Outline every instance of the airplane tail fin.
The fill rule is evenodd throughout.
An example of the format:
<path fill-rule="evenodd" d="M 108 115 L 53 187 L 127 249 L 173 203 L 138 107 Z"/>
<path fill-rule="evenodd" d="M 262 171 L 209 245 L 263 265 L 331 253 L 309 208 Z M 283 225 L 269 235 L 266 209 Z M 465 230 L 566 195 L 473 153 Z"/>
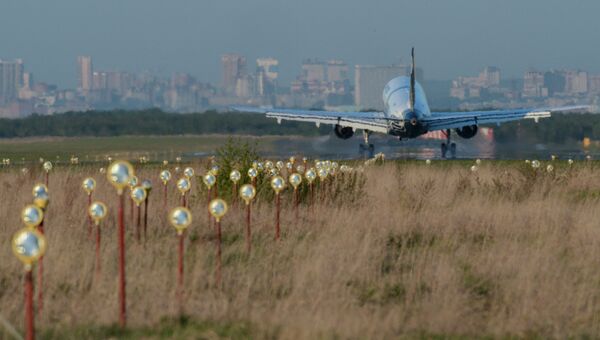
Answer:
<path fill-rule="evenodd" d="M 413 46 L 411 53 L 412 62 L 412 66 L 410 78 L 410 105 L 411 109 L 414 109 L 415 99 L 415 85 L 416 79 L 415 81 L 416 74 L 415 69 L 416 71 L 415 61 L 414 48 Z"/>

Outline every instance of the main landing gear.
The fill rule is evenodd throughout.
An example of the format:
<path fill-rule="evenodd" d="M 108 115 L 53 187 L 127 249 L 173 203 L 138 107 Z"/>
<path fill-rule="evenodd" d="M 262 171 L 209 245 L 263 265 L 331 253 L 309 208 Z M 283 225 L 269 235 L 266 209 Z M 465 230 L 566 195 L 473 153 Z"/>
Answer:
<path fill-rule="evenodd" d="M 443 133 L 446 135 L 446 142 L 441 144 L 441 156 L 442 158 L 446 158 L 448 150 L 449 152 L 450 150 L 450 156 L 452 159 L 456 158 L 456 144 L 453 142 L 451 142 L 451 131 L 452 130 L 448 129 Z"/>
<path fill-rule="evenodd" d="M 364 144 L 359 144 L 359 153 L 362 157 L 373 158 L 374 156 L 374 152 L 375 148 L 374 145 L 369 143 L 369 136 L 371 132 L 372 131 L 364 130 L 363 131 Z"/>

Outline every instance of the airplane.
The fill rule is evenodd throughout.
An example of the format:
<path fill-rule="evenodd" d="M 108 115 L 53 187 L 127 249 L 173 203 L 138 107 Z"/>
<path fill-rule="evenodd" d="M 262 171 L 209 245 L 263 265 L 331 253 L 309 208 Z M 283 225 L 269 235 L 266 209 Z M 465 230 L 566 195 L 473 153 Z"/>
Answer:
<path fill-rule="evenodd" d="M 368 152 L 371 158 L 374 152 L 374 145 L 369 143 L 369 135 L 373 132 L 382 133 L 397 137 L 399 140 L 415 138 L 431 131 L 442 130 L 447 140 L 441 144 L 441 156 L 445 159 L 449 150 L 452 158 L 456 158 L 456 144 L 451 141 L 451 133 L 453 128 L 457 135 L 465 139 L 473 138 L 477 133 L 479 125 L 486 124 L 497 124 L 520 119 L 534 119 L 536 123 L 541 118 L 550 117 L 552 111 L 564 111 L 584 109 L 588 106 L 573 106 L 549 108 L 500 110 L 461 112 L 431 112 L 422 86 L 416 80 L 414 47 L 411 51 L 412 66 L 410 77 L 400 76 L 389 81 L 383 90 L 384 112 L 342 112 L 268 108 L 241 106 L 230 107 L 235 111 L 266 114 L 267 117 L 275 118 L 280 125 L 282 120 L 313 122 L 318 127 L 322 124 L 329 124 L 334 126 L 334 132 L 337 137 L 343 139 L 350 139 L 358 128 L 363 131 L 364 144 L 359 144 L 360 153 Z"/>

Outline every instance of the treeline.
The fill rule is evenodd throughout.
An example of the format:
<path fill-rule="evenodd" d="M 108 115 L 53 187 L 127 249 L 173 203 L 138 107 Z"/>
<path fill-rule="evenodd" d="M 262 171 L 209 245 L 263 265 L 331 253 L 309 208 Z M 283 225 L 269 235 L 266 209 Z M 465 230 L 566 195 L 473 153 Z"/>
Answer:
<path fill-rule="evenodd" d="M 267 118 L 262 114 L 234 113 L 218 113 L 214 111 L 208 111 L 204 113 L 184 114 L 165 113 L 157 109 L 130 111 L 119 110 L 105 111 L 71 112 L 46 116 L 34 115 L 20 119 L 0 119 L 0 138 L 44 136 L 63 136 L 67 137 L 88 136 L 151 135 L 216 134 L 279 135 L 295 135 L 312 136 L 331 133 L 331 127 L 324 125 L 317 129 L 314 124 L 285 121 L 280 125 L 273 119 Z M 551 118 L 541 119 L 538 124 L 531 120 L 522 120 L 503 124 L 499 127 L 493 126 L 496 140 L 500 142 L 561 143 L 572 141 L 581 141 L 585 136 L 600 141 L 600 114 L 553 114 Z"/>
<path fill-rule="evenodd" d="M 568 114 L 554 113 L 550 118 L 540 119 L 538 123 L 530 119 L 511 122 L 503 124 L 499 127 L 493 125 L 495 139 L 499 142 L 511 142 L 513 141 L 535 143 L 561 143 L 581 141 L 585 136 L 594 140 L 600 140 L 600 114 L 580 114 L 572 113 Z"/>
<path fill-rule="evenodd" d="M 280 125 L 274 119 L 270 119 L 261 114 L 236 113 L 218 113 L 210 110 L 204 113 L 184 114 L 165 113 L 157 109 L 135 111 L 126 111 L 122 110 L 106 111 L 71 112 L 46 116 L 34 115 L 19 119 L 0 119 L 0 138 L 28 137 L 39 136 L 63 136 L 67 137 L 88 136 L 151 135 L 207 134 L 211 133 L 220 134 L 278 135 L 304 135 L 308 136 L 328 133 L 332 129 L 326 127 L 316 128 L 314 124 L 287 122 Z"/>

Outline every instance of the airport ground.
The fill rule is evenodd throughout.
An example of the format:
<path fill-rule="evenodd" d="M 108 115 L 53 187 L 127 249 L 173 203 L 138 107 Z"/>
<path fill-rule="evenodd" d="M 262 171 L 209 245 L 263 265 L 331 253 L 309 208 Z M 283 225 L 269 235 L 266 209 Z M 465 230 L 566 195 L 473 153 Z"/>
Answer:
<path fill-rule="evenodd" d="M 179 156 L 188 161 L 197 160 L 214 154 L 215 149 L 225 144 L 231 139 L 237 142 L 249 143 L 262 157 L 277 157 L 286 158 L 292 155 L 305 155 L 311 158 L 332 159 L 361 159 L 357 147 L 363 141 L 359 133 L 349 140 L 340 140 L 332 134 L 317 136 L 298 136 L 266 135 L 262 136 L 213 134 L 209 135 L 139 136 L 93 137 L 35 137 L 0 139 L 0 158 L 10 158 L 13 164 L 35 162 L 41 157 L 48 160 L 66 162 L 73 156 L 78 157 L 80 162 L 97 162 L 105 160 L 107 156 L 135 159 L 145 155 L 151 162 L 173 161 Z M 600 159 L 600 147 L 594 145 L 586 149 L 580 143 L 566 142 L 559 144 L 550 144 L 519 142 L 489 142 L 477 135 L 474 139 L 465 140 L 459 138 L 455 140 L 458 146 L 457 157 L 461 159 L 500 159 L 504 160 L 525 159 L 549 159 L 553 154 L 563 159 L 584 159 L 589 154 L 594 159 Z M 440 140 L 426 140 L 420 139 L 399 141 L 391 137 L 374 134 L 370 139 L 376 148 L 375 152 L 383 152 L 388 159 L 435 159 L 440 157 Z"/>
<path fill-rule="evenodd" d="M 290 191 L 283 193 L 282 241 L 273 242 L 273 204 L 267 182 L 261 184 L 253 213 L 253 249 L 250 256 L 245 252 L 243 212 L 234 207 L 223 220 L 223 288 L 214 286 L 214 231 L 207 225 L 205 191 L 196 177 L 190 203 L 195 219 L 186 239 L 185 318 L 179 318 L 176 294 L 176 235 L 166 222 L 158 176 L 159 164 L 138 166 L 137 176 L 152 179 L 156 186 L 150 198 L 148 239 L 145 244 L 136 242 L 127 208 L 127 243 L 128 329 L 122 332 L 115 324 L 118 318 L 115 216 L 115 191 L 98 172 L 98 165 L 59 166 L 50 175 L 50 204 L 45 225 L 49 246 L 44 262 L 44 308 L 36 320 L 40 339 L 163 338 L 307 338 L 506 338 L 592 338 L 600 334 L 600 231 L 598 225 L 600 206 L 600 165 L 593 161 L 577 161 L 571 166 L 565 161 L 544 161 L 536 171 L 523 161 L 483 161 L 476 171 L 470 171 L 474 161 L 393 161 L 365 167 L 364 172 L 336 178 L 324 189 L 318 188 L 316 205 L 309 209 L 306 199 L 301 202 L 298 219 L 293 212 Z M 37 165 L 24 175 L 19 165 L 3 169 L 0 177 L 1 213 L 0 236 L 6 241 L 20 226 L 19 210 L 31 200 L 31 187 L 45 177 Z M 0 314 L 18 329 L 22 329 L 22 267 L 12 255 L 7 241 L 0 249 Z M 85 216 L 86 197 L 80 186 L 83 177 L 94 176 L 99 183 L 94 197 L 107 203 L 111 214 L 103 224 L 102 271 L 98 278 L 94 273 L 94 242 L 88 237 L 88 223 Z M 173 182 L 169 187 L 170 207 L 180 201 Z M 193 165 L 201 175 L 207 165 L 196 160 Z M 1 338 L 9 337 L 0 329 Z"/>

